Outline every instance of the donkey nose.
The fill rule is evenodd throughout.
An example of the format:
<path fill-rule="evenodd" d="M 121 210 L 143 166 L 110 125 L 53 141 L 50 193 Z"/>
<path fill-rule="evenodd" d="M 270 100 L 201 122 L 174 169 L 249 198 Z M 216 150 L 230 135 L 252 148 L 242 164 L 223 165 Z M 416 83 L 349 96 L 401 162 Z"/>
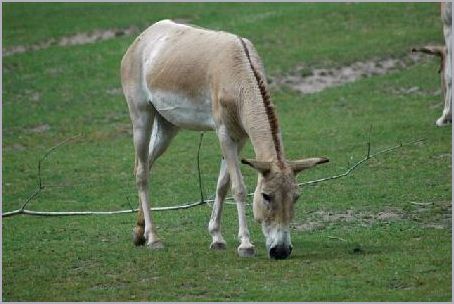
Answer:
<path fill-rule="evenodd" d="M 292 249 L 292 245 L 288 246 L 279 245 L 271 248 L 269 254 L 271 258 L 278 259 L 285 259 L 289 257 L 291 253 Z"/>

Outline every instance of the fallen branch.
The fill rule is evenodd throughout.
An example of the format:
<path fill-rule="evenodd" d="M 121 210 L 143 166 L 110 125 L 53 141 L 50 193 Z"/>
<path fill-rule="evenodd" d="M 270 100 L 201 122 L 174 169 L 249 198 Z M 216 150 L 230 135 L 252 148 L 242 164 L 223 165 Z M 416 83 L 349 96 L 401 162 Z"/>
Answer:
<path fill-rule="evenodd" d="M 110 215 L 130 213 L 134 213 L 138 211 L 138 208 L 134 209 L 131 209 L 115 211 L 63 211 L 59 212 L 45 211 L 35 211 L 23 209 L 20 209 L 9 212 L 2 213 L 2 217 L 7 217 L 19 214 L 33 215 L 38 216 L 63 216 L 86 215 Z M 174 206 L 164 207 L 156 207 L 150 209 L 153 211 L 168 211 L 173 210 L 186 209 L 201 205 L 214 200 L 206 200 L 203 202 L 199 201 L 199 202 L 185 204 L 185 205 Z"/>
<path fill-rule="evenodd" d="M 348 241 L 344 239 L 339 237 L 333 236 L 326 236 L 330 239 L 332 239 L 339 240 L 345 242 L 346 242 Z"/>
<path fill-rule="evenodd" d="M 426 206 L 435 205 L 432 203 L 422 203 L 414 202 L 410 202 L 410 204 L 420 206 Z"/>
<path fill-rule="evenodd" d="M 200 195 L 200 201 L 202 204 L 205 200 L 204 197 L 202 181 L 201 175 L 200 164 L 200 151 L 201 149 L 204 132 L 201 132 L 199 142 L 197 154 L 197 162 L 198 176 Z"/>
<path fill-rule="evenodd" d="M 3 213 L 1 217 L 6 217 L 19 214 L 24 214 L 31 211 L 25 209 L 26 206 L 43 191 L 45 187 L 42 182 L 41 171 L 42 162 L 55 150 L 62 145 L 76 138 L 81 136 L 79 133 L 78 135 L 67 138 L 66 139 L 47 150 L 43 156 L 39 159 L 38 164 L 38 187 L 25 201 L 21 208 L 10 212 Z"/>
<path fill-rule="evenodd" d="M 299 183 L 298 186 L 310 185 L 314 184 L 344 177 L 350 174 L 361 165 L 370 159 L 382 154 L 398 149 L 404 146 L 424 141 L 424 139 L 419 139 L 404 143 L 385 149 L 381 150 L 373 154 L 370 154 L 370 146 L 368 146 L 368 152 L 366 156 L 362 159 L 349 168 L 343 173 L 341 174 L 315 180 Z"/>
<path fill-rule="evenodd" d="M 21 214 L 40 216 L 63 216 L 86 215 L 109 215 L 131 213 L 137 212 L 139 208 L 133 209 L 122 210 L 116 211 L 81 211 L 77 212 L 65 211 L 60 212 L 38 211 L 26 210 L 25 208 L 30 201 L 37 197 L 46 186 L 42 184 L 41 171 L 41 163 L 48 155 L 60 146 L 67 142 L 80 136 L 81 135 L 76 135 L 61 142 L 48 150 L 39 161 L 38 166 L 38 187 L 33 194 L 29 196 L 21 208 L 13 211 L 2 213 L 2 217 L 8 217 Z M 418 139 L 381 150 L 373 154 L 370 154 L 370 142 L 369 142 L 366 156 L 352 166 L 348 168 L 345 172 L 341 174 L 315 180 L 299 183 L 298 186 L 312 185 L 318 183 L 340 178 L 347 176 L 368 160 L 377 156 L 403 147 L 404 146 L 420 142 L 421 142 L 425 139 Z M 162 207 L 157 207 L 149 208 L 153 211 L 166 211 L 186 209 L 205 204 L 213 203 L 214 199 L 203 200 L 203 195 L 202 188 L 200 185 L 201 196 L 202 196 L 200 201 L 187 203 L 181 205 Z M 224 200 L 233 200 L 233 197 L 228 197 Z M 253 196 L 253 193 L 249 193 L 248 196 Z M 229 203 L 233 205 L 237 203 Z M 200 144 L 199 145 L 199 153 L 200 151 Z"/>

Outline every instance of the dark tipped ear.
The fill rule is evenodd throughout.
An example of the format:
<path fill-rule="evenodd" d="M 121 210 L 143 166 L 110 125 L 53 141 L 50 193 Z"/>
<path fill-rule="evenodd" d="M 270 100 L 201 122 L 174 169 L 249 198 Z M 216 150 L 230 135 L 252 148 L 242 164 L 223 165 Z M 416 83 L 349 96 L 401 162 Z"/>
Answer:
<path fill-rule="evenodd" d="M 296 174 L 297 174 L 303 170 L 316 166 L 316 165 L 324 163 L 329 162 L 329 159 L 324 157 L 317 157 L 313 158 L 309 158 L 293 161 L 289 161 L 288 163 L 292 169 L 295 175 Z"/>
<path fill-rule="evenodd" d="M 253 168 L 263 175 L 267 175 L 270 172 L 271 168 L 271 162 L 262 161 L 247 159 L 243 159 L 240 161 L 244 164 L 246 164 Z"/>

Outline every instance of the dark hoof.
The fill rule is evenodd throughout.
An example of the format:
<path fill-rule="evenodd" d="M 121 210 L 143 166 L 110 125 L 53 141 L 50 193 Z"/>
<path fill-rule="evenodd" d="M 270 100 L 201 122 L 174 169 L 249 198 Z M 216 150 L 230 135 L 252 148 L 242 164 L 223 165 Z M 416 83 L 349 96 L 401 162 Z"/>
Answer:
<path fill-rule="evenodd" d="M 135 246 L 141 246 L 145 245 L 146 240 L 144 235 L 144 231 L 142 228 L 136 227 L 133 231 L 133 242 Z"/>
<path fill-rule="evenodd" d="M 255 255 L 255 247 L 250 247 L 248 248 L 238 248 L 238 255 L 241 257 L 254 257 Z"/>
<path fill-rule="evenodd" d="M 210 249 L 215 250 L 225 250 L 226 248 L 226 243 L 220 242 L 215 242 L 210 245 Z"/>

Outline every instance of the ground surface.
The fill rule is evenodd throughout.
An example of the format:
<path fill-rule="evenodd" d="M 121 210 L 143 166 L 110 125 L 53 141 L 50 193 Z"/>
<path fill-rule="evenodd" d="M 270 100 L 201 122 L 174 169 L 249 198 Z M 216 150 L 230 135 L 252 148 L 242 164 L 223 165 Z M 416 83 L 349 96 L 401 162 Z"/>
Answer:
<path fill-rule="evenodd" d="M 130 238 L 136 215 L 43 218 L 20 216 L 2 219 L 3 301 L 336 301 L 451 301 L 451 128 L 435 128 L 434 123 L 442 111 L 437 59 L 431 58 L 408 61 L 410 48 L 443 41 L 437 4 L 254 4 L 39 4 L 5 3 L 3 7 L 3 48 L 17 53 L 3 57 L 3 152 L 2 209 L 7 211 L 19 208 L 36 187 L 38 159 L 52 146 L 73 135 L 82 134 L 78 139 L 57 149 L 42 165 L 43 184 L 50 186 L 28 205 L 28 209 L 54 211 L 115 210 L 136 207 L 137 199 L 132 175 L 133 153 L 130 122 L 119 81 L 119 61 L 134 37 L 124 32 L 112 38 L 88 44 L 59 43 L 73 39 L 126 28 L 138 32 L 159 19 L 172 18 L 211 28 L 233 32 L 253 40 L 272 81 L 272 97 L 276 105 L 289 158 L 324 155 L 330 158 L 330 163 L 300 176 L 299 180 L 304 181 L 339 173 L 365 155 L 371 125 L 372 151 L 422 137 L 425 141 L 373 159 L 349 177 L 305 188 L 297 205 L 292 234 L 294 249 L 291 259 L 283 261 L 268 261 L 259 225 L 253 223 L 251 207 L 247 211 L 252 235 L 258 251 L 256 258 L 242 259 L 236 256 L 237 220 L 235 206 L 226 205 L 223 228 L 228 245 L 226 252 L 209 251 L 210 238 L 207 230 L 210 208 L 203 206 L 180 211 L 154 213 L 166 249 L 156 252 L 134 247 Z M 153 206 L 164 206 L 198 199 L 196 156 L 199 134 L 183 131 L 155 166 L 151 186 Z M 340 69 L 362 62 L 382 62 L 391 59 L 407 62 L 381 75 L 371 75 L 306 96 L 286 86 L 286 77 L 309 76 L 320 69 Z M 205 134 L 201 155 L 205 193 L 214 193 L 220 155 L 214 134 Z M 255 176 L 251 169 L 243 168 L 249 191 L 253 191 Z M 254 157 L 249 144 L 242 153 L 242 157 Z"/>

